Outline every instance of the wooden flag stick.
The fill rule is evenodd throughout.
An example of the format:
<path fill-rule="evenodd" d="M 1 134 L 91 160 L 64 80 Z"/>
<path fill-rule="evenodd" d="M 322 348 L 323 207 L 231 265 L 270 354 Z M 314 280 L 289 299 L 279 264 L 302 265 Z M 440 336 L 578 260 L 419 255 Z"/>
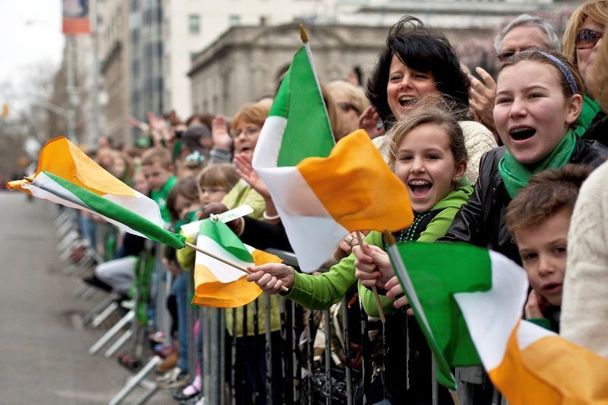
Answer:
<path fill-rule="evenodd" d="M 450 390 L 449 391 L 451 396 L 454 403 L 454 405 L 461 405 L 461 404 L 458 398 L 457 393 L 456 391 Z"/>
<path fill-rule="evenodd" d="M 382 324 L 383 322 L 384 324 L 386 320 L 385 316 L 379 296 L 376 285 L 372 285 L 372 290 L 374 298 L 378 311 Z M 368 253 L 367 249 L 364 247 L 363 238 L 361 232 L 357 231 L 356 234 L 358 242 L 361 247 L 362 251 L 363 249 L 365 253 Z"/>
<path fill-rule="evenodd" d="M 186 246 L 215 259 L 221 262 L 237 269 L 248 274 L 252 273 L 244 266 L 240 264 L 227 259 L 223 258 L 212 253 L 204 250 L 193 244 L 188 242 L 184 242 Z M 282 285 L 281 291 L 285 292 L 289 292 L 288 288 Z"/>

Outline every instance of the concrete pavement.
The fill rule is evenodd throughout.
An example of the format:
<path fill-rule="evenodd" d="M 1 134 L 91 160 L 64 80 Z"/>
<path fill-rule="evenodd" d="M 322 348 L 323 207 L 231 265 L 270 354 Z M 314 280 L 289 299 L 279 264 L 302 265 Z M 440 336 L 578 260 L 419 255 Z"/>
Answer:
<path fill-rule="evenodd" d="M 57 243 L 53 221 L 54 205 L 40 200 L 27 201 L 24 194 L 12 192 L 0 192 L 0 250 L 0 404 L 106 404 L 119 390 L 131 374 L 112 359 L 88 355 L 88 348 L 102 334 L 104 330 L 83 329 L 77 321 L 96 301 L 77 300 L 72 293 L 80 284 L 80 278 L 75 276 L 64 276 L 55 247 Z M 154 404 L 176 404 L 166 392 L 159 392 L 148 402 Z M 124 403 L 130 403 L 142 395 L 142 390 L 131 394 Z"/>

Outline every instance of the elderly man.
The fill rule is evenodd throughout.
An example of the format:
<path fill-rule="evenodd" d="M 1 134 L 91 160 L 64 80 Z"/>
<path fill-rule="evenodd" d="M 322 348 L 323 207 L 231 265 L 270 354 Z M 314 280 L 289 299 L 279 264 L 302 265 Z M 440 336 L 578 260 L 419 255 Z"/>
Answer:
<path fill-rule="evenodd" d="M 513 55 L 524 50 L 534 48 L 560 51 L 560 41 L 551 24 L 537 17 L 523 14 L 514 19 L 502 29 L 495 39 L 494 44 L 497 56 L 500 62 L 504 61 Z M 470 106 L 477 121 L 482 123 L 496 134 L 493 117 L 493 112 L 496 84 L 493 78 L 483 69 L 478 66 L 475 70 L 481 79 L 481 81 L 469 74 L 471 85 L 469 100 Z"/>

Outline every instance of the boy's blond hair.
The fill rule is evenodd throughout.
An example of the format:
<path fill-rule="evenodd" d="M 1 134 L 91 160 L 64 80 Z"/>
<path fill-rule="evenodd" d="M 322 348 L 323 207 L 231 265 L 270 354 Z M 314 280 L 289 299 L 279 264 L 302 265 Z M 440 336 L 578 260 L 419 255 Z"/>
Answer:
<path fill-rule="evenodd" d="M 154 163 L 159 163 L 161 167 L 162 167 L 168 170 L 173 170 L 173 164 L 171 154 L 167 149 L 160 147 L 156 147 L 146 151 L 143 155 L 141 161 L 141 166 L 148 166 L 156 164 Z"/>

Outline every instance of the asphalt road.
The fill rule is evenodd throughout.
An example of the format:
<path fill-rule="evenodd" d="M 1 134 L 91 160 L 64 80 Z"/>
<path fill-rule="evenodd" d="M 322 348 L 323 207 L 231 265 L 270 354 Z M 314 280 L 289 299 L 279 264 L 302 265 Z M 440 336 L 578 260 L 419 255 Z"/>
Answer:
<path fill-rule="evenodd" d="M 95 297 L 91 300 L 75 299 L 74 292 L 81 283 L 79 276 L 66 276 L 63 272 L 64 265 L 59 261 L 56 249 L 57 240 L 53 222 L 54 214 L 53 204 L 39 200 L 27 201 L 24 194 L 9 192 L 0 192 L 0 259 L 0 404 L 105 404 L 122 388 L 130 374 L 114 360 L 88 354 L 88 349 L 104 331 L 82 327 L 81 318 L 102 296 Z M 176 404 L 167 393 L 160 391 L 148 403 L 153 404 Z M 123 403 L 133 403 L 144 391 L 136 391 Z"/>

